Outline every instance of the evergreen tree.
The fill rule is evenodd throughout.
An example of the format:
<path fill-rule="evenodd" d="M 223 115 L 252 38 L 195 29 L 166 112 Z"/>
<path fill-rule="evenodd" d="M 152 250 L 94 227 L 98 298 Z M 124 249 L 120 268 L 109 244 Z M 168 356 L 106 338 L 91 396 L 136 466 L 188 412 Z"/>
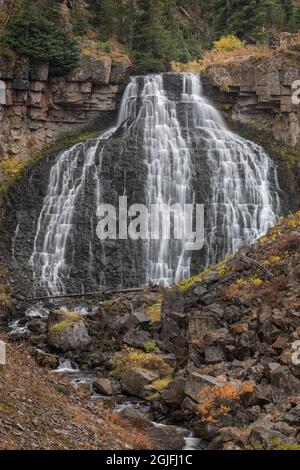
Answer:
<path fill-rule="evenodd" d="M 164 27 L 168 31 L 170 40 L 169 43 L 169 60 L 179 60 L 183 62 L 187 62 L 190 58 L 190 55 L 187 43 L 185 40 L 181 26 L 177 18 L 176 13 L 176 0 L 164 0 L 164 6 L 162 12 L 162 19 Z"/>
<path fill-rule="evenodd" d="M 76 40 L 68 35 L 65 29 L 63 20 L 60 16 L 57 6 L 53 4 L 50 0 L 46 2 L 43 12 L 33 0 L 25 0 L 17 9 L 11 18 L 4 39 L 8 46 L 19 55 L 28 57 L 36 61 L 47 61 L 50 65 L 50 72 L 55 75 L 66 74 L 77 65 L 79 58 L 79 49 Z"/>
<path fill-rule="evenodd" d="M 98 29 L 99 34 L 99 38 L 104 41 L 108 40 L 108 39 L 116 34 L 120 10 L 122 7 L 122 3 L 117 0 L 96 0 L 92 2 L 94 13 L 92 21 L 94 26 Z"/>
<path fill-rule="evenodd" d="M 171 39 L 170 35 L 163 22 L 163 10 L 164 8 L 162 0 L 138 0 L 135 21 L 133 36 L 133 48 L 135 61 L 137 70 L 142 73 L 164 71 L 168 69 L 168 65 L 171 59 L 172 53 L 170 55 Z"/>
<path fill-rule="evenodd" d="M 294 32 L 296 32 L 300 30 L 300 6 L 298 6 L 295 8 L 294 19 Z"/>
<path fill-rule="evenodd" d="M 80 36 L 82 36 L 86 34 L 89 28 L 89 23 L 82 9 L 78 6 L 76 6 L 74 11 L 73 14 L 73 29 L 74 33 Z"/>
<path fill-rule="evenodd" d="M 249 42 L 256 42 L 267 38 L 272 31 L 275 33 L 279 31 L 286 30 L 292 32 L 297 30 L 296 22 L 297 24 L 296 14 L 297 10 L 294 5 L 292 0 L 214 0 L 213 4 L 211 17 L 215 32 L 215 37 L 219 37 L 223 35 L 232 34 L 237 35 L 240 39 L 244 39 Z"/>
<path fill-rule="evenodd" d="M 282 6 L 284 13 L 286 22 L 290 22 L 295 12 L 294 9 L 294 5 L 292 0 L 282 0 Z"/>
<path fill-rule="evenodd" d="M 266 2 L 269 0 L 227 0 L 225 3 L 224 0 L 215 0 L 213 4 L 213 22 L 215 30 L 215 36 L 219 37 L 223 35 L 233 34 L 237 36 L 241 39 L 250 42 L 255 42 L 264 38 L 264 28 L 266 16 Z"/>

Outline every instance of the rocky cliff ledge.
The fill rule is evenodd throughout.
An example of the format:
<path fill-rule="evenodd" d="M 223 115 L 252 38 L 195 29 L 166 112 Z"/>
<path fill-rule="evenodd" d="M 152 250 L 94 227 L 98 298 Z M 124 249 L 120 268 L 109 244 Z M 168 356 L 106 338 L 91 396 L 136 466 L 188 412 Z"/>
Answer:
<path fill-rule="evenodd" d="M 112 56 L 97 53 L 92 43 L 84 45 L 79 67 L 69 76 L 57 78 L 49 78 L 49 68 L 47 63 L 32 63 L 27 59 L 18 59 L 0 57 L 0 161 L 16 156 L 25 160 L 37 154 L 44 145 L 51 142 L 62 134 L 79 131 L 85 128 L 96 126 L 100 129 L 106 126 L 117 106 L 118 101 L 129 76 L 131 68 L 131 61 L 125 56 Z"/>
<path fill-rule="evenodd" d="M 224 100 L 227 104 L 227 109 L 233 119 L 272 133 L 276 140 L 282 141 L 286 145 L 290 147 L 300 147 L 300 101 L 298 97 L 300 86 L 300 45 L 287 50 L 280 50 L 258 56 L 247 57 L 234 57 L 226 62 L 209 65 L 206 71 L 213 86 L 222 92 Z"/>

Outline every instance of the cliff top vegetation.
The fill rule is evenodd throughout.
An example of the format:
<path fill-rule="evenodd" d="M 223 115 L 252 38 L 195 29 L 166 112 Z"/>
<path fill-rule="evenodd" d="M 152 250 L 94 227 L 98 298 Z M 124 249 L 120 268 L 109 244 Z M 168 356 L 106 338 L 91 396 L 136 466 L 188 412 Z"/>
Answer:
<path fill-rule="evenodd" d="M 89 39 L 97 43 L 104 54 L 111 54 L 116 48 L 131 56 L 137 73 L 170 71 L 171 63 L 186 64 L 190 62 L 195 65 L 219 38 L 233 36 L 245 44 L 256 45 L 275 45 L 280 31 L 297 32 L 300 27 L 300 4 L 289 0 L 247 0 L 242 3 L 237 0 L 154 0 L 83 0 L 58 2 L 50 0 L 1 0 L 0 5 L 0 54 L 14 54 L 27 56 L 34 60 L 50 62 L 52 73 L 57 75 L 66 73 L 76 66 L 78 62 L 82 39 Z"/>

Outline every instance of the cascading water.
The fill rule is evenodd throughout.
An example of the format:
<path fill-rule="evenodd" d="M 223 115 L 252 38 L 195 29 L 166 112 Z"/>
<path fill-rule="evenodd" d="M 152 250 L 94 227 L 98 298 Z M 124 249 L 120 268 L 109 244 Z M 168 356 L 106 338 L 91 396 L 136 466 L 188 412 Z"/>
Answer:
<path fill-rule="evenodd" d="M 164 89 L 163 77 L 159 74 L 145 78 L 141 92 L 141 107 L 130 132 L 136 132 L 136 126 L 143 126 L 143 139 L 144 155 L 148 166 L 147 199 L 147 204 L 149 211 L 152 205 L 157 205 L 161 207 L 161 216 L 163 221 L 167 220 L 169 216 L 168 207 L 177 202 L 182 207 L 193 199 L 190 183 L 191 171 L 191 155 L 187 143 L 183 137 L 180 124 L 177 116 L 176 103 L 168 98 Z M 179 240 L 169 239 L 149 240 L 147 253 L 149 270 L 149 280 L 167 285 L 190 276 L 190 258 L 185 251 L 185 245 L 187 241 L 184 237 Z M 184 217 L 183 212 L 179 213 L 179 224 L 184 227 Z"/>
<path fill-rule="evenodd" d="M 99 143 L 97 140 L 91 147 L 85 144 L 78 144 L 60 155 L 51 170 L 48 190 L 38 222 L 33 251 L 30 261 L 33 267 L 35 277 L 41 287 L 45 287 L 49 294 L 57 295 L 65 292 L 64 278 L 68 276 L 68 267 L 66 263 L 66 252 L 69 240 L 72 235 L 74 213 L 80 202 L 80 198 L 84 197 L 84 190 L 87 179 L 92 175 L 95 181 L 95 198 L 100 197 L 98 174 L 96 160 L 96 151 Z M 109 131 L 101 138 L 103 139 L 109 137 Z M 80 159 L 83 155 L 83 163 L 80 169 Z"/>
<path fill-rule="evenodd" d="M 280 210 L 279 188 L 276 167 L 262 148 L 255 144 L 242 138 L 228 130 L 219 112 L 208 103 L 202 95 L 202 88 L 199 76 L 192 74 L 184 75 L 184 94 L 183 100 L 190 103 L 192 107 L 192 128 L 194 133 L 198 131 L 206 145 L 207 160 L 210 171 L 210 182 L 211 192 L 205 218 L 206 232 L 206 265 L 213 264 L 233 253 L 242 245 L 250 244 L 263 235 L 275 224 Z M 273 185 L 271 189 L 271 181 Z"/>
<path fill-rule="evenodd" d="M 244 244 L 251 243 L 273 226 L 280 211 L 279 191 L 275 166 L 261 147 L 236 135 L 227 129 L 218 111 L 206 101 L 202 94 L 201 80 L 198 74 L 181 74 L 180 79 L 181 91 L 170 91 L 166 83 L 172 75 L 152 75 L 145 77 L 133 77 L 124 94 L 116 126 L 97 139 L 77 145 L 59 155 L 50 173 L 48 191 L 39 217 L 31 259 L 36 285 L 45 288 L 48 293 L 54 295 L 65 293 L 67 281 L 74 263 L 82 254 L 75 246 L 76 237 L 82 234 L 76 226 L 78 214 L 84 215 L 84 221 L 90 228 L 85 234 L 88 251 L 86 258 L 81 261 L 81 274 L 89 279 L 96 279 L 95 284 L 99 287 L 105 285 L 106 246 L 113 250 L 112 241 L 107 244 L 96 239 L 96 210 L 101 202 L 106 202 L 104 187 L 112 186 L 122 163 L 122 152 L 134 151 L 146 170 L 143 201 L 149 208 L 153 203 L 162 206 L 162 220 L 169 215 L 164 212 L 166 207 L 177 203 L 181 206 L 194 201 L 205 202 L 206 211 L 205 224 L 205 246 L 202 252 L 202 265 L 215 263 Z M 142 258 L 146 273 L 144 279 L 138 276 L 139 282 L 158 282 L 167 286 L 189 276 L 192 253 L 185 250 L 187 241 L 184 237 L 180 240 L 149 240 L 144 243 L 145 250 L 130 257 L 129 263 L 133 263 L 133 257 Z M 107 167 L 109 149 L 117 135 L 121 135 L 124 146 L 107 182 L 103 176 Z M 207 170 L 204 200 L 197 200 L 198 182 L 192 169 L 201 163 Z M 124 185 L 123 195 L 136 193 L 134 188 Z M 101 252 L 101 261 L 97 255 L 97 250 Z M 123 172 L 126 181 L 126 168 Z M 121 284 L 124 276 L 121 272 Z"/>

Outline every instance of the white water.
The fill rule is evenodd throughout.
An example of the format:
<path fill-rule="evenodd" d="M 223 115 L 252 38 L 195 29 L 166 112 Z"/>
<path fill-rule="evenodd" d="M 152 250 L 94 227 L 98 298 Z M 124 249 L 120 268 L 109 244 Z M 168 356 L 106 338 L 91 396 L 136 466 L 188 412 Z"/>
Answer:
<path fill-rule="evenodd" d="M 81 143 L 60 154 L 50 173 L 48 191 L 38 221 L 33 251 L 30 262 L 33 267 L 34 276 L 41 287 L 45 287 L 48 294 L 57 295 L 65 293 L 65 287 L 64 280 L 69 274 L 66 262 L 66 252 L 68 243 L 74 227 L 73 221 L 76 208 L 84 196 L 85 184 L 91 170 L 94 174 L 96 206 L 100 203 L 100 188 L 98 170 L 96 163 L 96 152 L 100 141 L 108 139 L 115 129 L 115 127 L 106 132 L 90 146 L 90 142 Z"/>
<path fill-rule="evenodd" d="M 170 205 L 177 203 L 182 207 L 187 203 L 193 202 L 192 179 L 192 159 L 197 157 L 194 142 L 198 137 L 202 143 L 209 171 L 210 192 L 206 206 L 206 227 L 205 264 L 215 263 L 244 244 L 253 242 L 275 224 L 279 209 L 278 186 L 276 180 L 276 169 L 262 148 L 238 136 L 227 129 L 218 111 L 203 98 L 200 76 L 194 74 L 183 74 L 182 94 L 175 97 L 165 90 L 164 77 L 160 75 L 132 78 L 124 94 L 116 126 L 96 140 L 79 144 L 60 154 L 51 170 L 48 190 L 38 222 L 31 262 L 37 284 L 53 295 L 66 293 L 65 281 L 69 278 L 71 261 L 81 253 L 72 252 L 72 238 L 76 237 L 74 219 L 77 211 L 85 210 L 84 199 L 87 180 L 93 177 L 95 208 L 102 202 L 100 176 L 104 146 L 98 151 L 100 141 L 108 140 L 115 131 L 122 126 L 124 133 L 135 138 L 139 146 L 137 135 L 142 135 L 141 155 L 148 167 L 146 199 L 149 208 L 151 204 Z M 191 253 L 185 250 L 186 239 L 180 240 L 150 240 L 147 244 L 147 264 L 149 281 L 168 285 L 190 276 Z M 90 251 L 88 263 L 91 271 L 94 264 L 93 241 L 92 236 L 89 241 Z M 270 180 L 275 181 L 276 191 L 271 192 Z M 162 209 L 162 220 L 168 216 Z M 107 282 L 103 272 L 103 286 Z M 91 227 L 91 234 L 95 233 L 95 227 Z M 185 112 L 178 113 L 178 107 Z"/>
<path fill-rule="evenodd" d="M 199 129 L 207 144 L 207 154 L 211 175 L 211 184 L 212 192 L 208 212 L 206 217 L 207 241 L 208 254 L 206 264 L 213 264 L 233 253 L 242 245 L 250 244 L 265 234 L 276 222 L 280 210 L 279 191 L 276 168 L 264 150 L 259 146 L 238 136 L 227 129 L 220 114 L 202 96 L 201 83 L 198 76 L 192 74 L 184 77 L 186 100 L 192 103 L 193 131 Z M 271 191 L 270 182 L 274 181 L 275 191 Z"/>
<path fill-rule="evenodd" d="M 41 304 L 37 304 L 29 307 L 28 308 L 25 313 L 25 315 L 26 317 L 31 319 L 34 318 L 47 318 L 49 314 L 49 310 L 46 308 Z"/>
<path fill-rule="evenodd" d="M 68 359 L 60 358 L 59 360 L 59 364 L 58 368 L 53 371 L 53 372 L 57 373 L 74 374 L 81 372 L 76 363 L 73 362 Z"/>
<path fill-rule="evenodd" d="M 191 154 L 186 141 L 183 136 L 180 124 L 177 115 L 176 102 L 168 98 L 161 74 L 143 78 L 143 83 L 140 89 L 140 95 L 141 105 L 129 132 L 137 132 L 142 125 L 143 133 L 143 153 L 147 163 L 148 171 L 147 205 L 149 210 L 153 204 L 161 206 L 161 219 L 165 222 L 169 217 L 168 206 L 177 203 L 182 209 L 186 203 L 192 202 L 192 195 L 190 187 L 191 167 Z M 190 257 L 186 256 L 185 247 L 187 241 L 184 237 L 180 240 L 149 240 L 147 252 L 149 271 L 149 281 L 166 285 L 172 284 L 190 275 Z M 179 213 L 179 225 L 183 228 L 185 223 L 183 212 Z M 136 110 L 137 106 L 133 104 L 139 95 L 137 94 L 131 102 L 131 109 Z M 133 88 L 138 91 L 137 80 L 133 79 Z"/>
<path fill-rule="evenodd" d="M 199 450 L 204 447 L 201 444 L 201 439 L 196 437 L 192 431 L 186 428 L 176 426 L 172 425 L 166 425 L 161 423 L 157 423 L 152 421 L 153 426 L 159 428 L 168 428 L 172 427 L 183 437 L 185 444 L 182 450 Z M 144 409 L 139 407 L 139 403 L 132 403 L 128 402 L 128 403 L 117 404 L 115 407 L 115 412 L 120 412 L 127 408 L 132 408 L 139 412 L 142 415 L 146 414 Z M 147 416 L 144 417 L 148 420 Z"/>
<path fill-rule="evenodd" d="M 23 325 L 21 320 L 13 320 L 9 325 L 9 336 L 13 336 L 16 337 L 25 335 L 30 332 L 29 331 L 26 325 Z"/>

